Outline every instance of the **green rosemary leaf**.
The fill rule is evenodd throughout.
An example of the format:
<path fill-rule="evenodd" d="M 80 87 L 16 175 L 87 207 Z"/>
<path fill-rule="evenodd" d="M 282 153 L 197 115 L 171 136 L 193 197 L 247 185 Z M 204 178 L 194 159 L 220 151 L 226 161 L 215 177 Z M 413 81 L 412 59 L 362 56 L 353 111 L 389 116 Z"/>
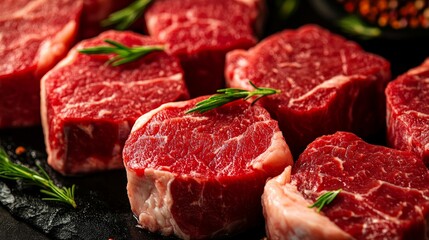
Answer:
<path fill-rule="evenodd" d="M 294 13 L 297 8 L 299 4 L 299 1 L 297 0 L 276 0 L 275 3 L 275 5 L 277 10 L 277 14 L 280 19 L 284 20 L 288 18 Z"/>
<path fill-rule="evenodd" d="M 106 54 L 114 52 L 117 49 L 113 47 L 101 46 L 99 47 L 95 47 L 82 49 L 78 50 L 80 53 L 87 54 Z"/>
<path fill-rule="evenodd" d="M 118 49 L 122 49 L 127 50 L 128 48 L 128 47 L 118 42 L 114 41 L 110 39 L 106 39 L 105 42 L 111 45 L 112 45 Z"/>
<path fill-rule="evenodd" d="M 108 54 L 112 53 L 117 55 L 105 62 L 113 66 L 117 66 L 131 62 L 143 57 L 148 54 L 155 51 L 163 51 L 164 47 L 159 45 L 145 46 L 128 47 L 118 42 L 108 39 L 104 39 L 105 42 L 112 46 L 99 46 L 81 49 L 78 50 L 80 53 L 92 55 L 93 54 Z"/>
<path fill-rule="evenodd" d="M 128 28 L 139 18 L 140 18 L 143 13 L 147 7 L 152 1 L 153 0 L 137 0 L 125 8 L 115 12 L 109 15 L 107 19 L 104 19 L 101 23 L 102 26 L 105 27 L 114 25 L 116 29 L 120 30 L 124 30 Z"/>
<path fill-rule="evenodd" d="M 317 211 L 320 212 L 322 208 L 326 205 L 331 203 L 342 190 L 343 189 L 339 189 L 334 191 L 329 191 L 323 194 L 316 199 L 316 203 L 315 201 L 309 208 L 312 208 L 317 207 Z"/>
<path fill-rule="evenodd" d="M 382 32 L 380 28 L 376 27 L 369 26 L 363 22 L 364 21 L 357 16 L 355 15 L 349 15 L 339 20 L 338 24 L 339 26 L 343 31 L 352 35 L 355 35 L 363 39 L 368 39 L 380 36 Z"/>
<path fill-rule="evenodd" d="M 197 103 L 194 108 L 190 109 L 191 110 L 186 111 L 186 114 L 190 113 L 195 112 L 203 113 L 208 111 L 219 107 L 228 103 L 236 100 L 241 99 L 247 100 L 253 97 L 257 96 L 257 98 L 252 101 L 252 105 L 261 98 L 267 96 L 279 93 L 282 91 L 276 89 L 257 87 L 253 82 L 249 81 L 250 85 L 255 89 L 251 91 L 242 89 L 232 88 L 219 89 L 217 92 L 219 93 L 212 96 L 204 100 Z"/>
<path fill-rule="evenodd" d="M 38 165 L 39 172 L 34 170 L 18 164 L 11 162 L 7 154 L 4 149 L 0 148 L 0 178 L 15 180 L 22 180 L 29 183 L 41 188 L 41 192 L 51 197 L 41 199 L 45 200 L 52 200 L 65 203 L 70 205 L 75 208 L 77 207 L 74 197 L 75 185 L 70 188 L 61 188 L 55 185 L 52 180 L 46 172 Z"/>

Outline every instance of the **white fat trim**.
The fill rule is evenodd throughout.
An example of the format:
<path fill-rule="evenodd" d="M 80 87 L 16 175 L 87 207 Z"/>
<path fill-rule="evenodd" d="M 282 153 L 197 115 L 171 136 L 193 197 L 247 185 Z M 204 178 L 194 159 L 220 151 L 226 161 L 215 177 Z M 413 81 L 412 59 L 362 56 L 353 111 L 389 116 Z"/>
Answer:
<path fill-rule="evenodd" d="M 247 67 L 249 64 L 248 60 L 246 58 L 242 57 L 240 57 L 237 62 L 237 66 L 241 68 Z"/>
<path fill-rule="evenodd" d="M 308 208 L 312 203 L 304 198 L 294 185 L 290 184 L 291 167 L 287 167 L 282 174 L 268 181 L 264 188 L 264 192 L 262 196 L 262 203 L 266 224 L 266 228 L 268 237 L 274 239 L 308 239 L 312 238 L 323 239 L 354 239 L 322 214 L 317 212 L 315 208 Z"/>
<path fill-rule="evenodd" d="M 196 15 L 196 12 L 194 8 L 190 9 L 188 9 L 185 13 L 185 15 L 187 19 L 195 22 L 199 20 L 198 19 Z"/>
<path fill-rule="evenodd" d="M 53 149 L 49 152 L 47 161 L 50 166 L 57 171 L 62 173 L 64 169 L 64 163 L 66 163 L 62 160 L 64 157 L 64 155 L 60 156 L 58 156 L 59 149 Z"/>
<path fill-rule="evenodd" d="M 38 63 L 36 71 L 36 76 L 42 75 L 54 64 L 56 59 L 67 51 L 68 45 L 72 40 L 77 30 L 76 22 L 72 20 L 65 25 L 62 30 L 57 33 L 54 38 L 43 42 L 39 49 L 38 58 Z"/>
<path fill-rule="evenodd" d="M 297 98 L 291 98 L 288 104 L 288 108 L 289 107 L 293 106 L 295 102 L 304 100 L 305 99 L 312 96 L 314 93 L 321 89 L 334 88 L 338 88 L 348 82 L 351 81 L 352 77 L 348 76 L 339 75 L 323 82 L 299 97 Z"/>
<path fill-rule="evenodd" d="M 105 109 L 101 109 L 98 113 L 97 117 L 98 116 L 100 118 L 102 118 L 106 115 L 108 115 L 112 113 L 112 111 L 110 110 Z"/>
<path fill-rule="evenodd" d="M 290 87 L 291 89 L 296 88 L 300 88 L 294 79 L 290 77 L 286 77 L 285 79 L 290 85 Z"/>
<path fill-rule="evenodd" d="M 291 182 L 291 178 L 292 166 L 287 166 L 283 172 L 281 174 L 274 178 L 272 179 L 281 185 L 284 185 Z"/>
<path fill-rule="evenodd" d="M 429 118 L 429 114 L 428 114 L 414 110 L 406 110 L 408 111 L 404 111 L 404 114 L 412 115 L 416 116 L 420 118 Z"/>
<path fill-rule="evenodd" d="M 0 52 L 4 52 L 6 48 L 6 45 L 4 44 L 0 44 Z M 4 35 L 1 31 L 0 34 L 0 42 L 3 42 Z"/>
<path fill-rule="evenodd" d="M 34 1 L 29 1 L 25 6 L 18 10 L 14 12 L 11 16 L 11 18 L 25 18 L 32 15 L 29 13 L 34 9 L 41 5 L 46 3 L 46 0 L 32 0 Z"/>
<path fill-rule="evenodd" d="M 429 71 L 429 57 L 423 64 L 415 68 L 409 70 L 406 74 L 411 75 L 418 75 L 425 72 Z"/>
<path fill-rule="evenodd" d="M 235 0 L 236 2 L 240 2 L 249 6 L 253 6 L 260 5 L 261 3 L 261 1 L 259 0 Z"/>
<path fill-rule="evenodd" d="M 66 57 L 61 60 L 52 70 L 59 69 L 68 65 L 72 65 L 77 58 L 77 57 L 79 53 L 77 51 L 71 50 Z M 49 72 L 48 73 L 49 75 Z"/>
<path fill-rule="evenodd" d="M 343 165 L 344 161 L 340 158 L 338 157 L 334 157 L 331 159 L 335 162 L 338 162 L 341 170 L 344 170 L 344 166 Z"/>
<path fill-rule="evenodd" d="M 348 67 L 346 55 L 344 50 L 342 48 L 340 51 L 340 57 L 342 64 L 342 68 L 343 74 L 347 74 L 348 70 Z"/>
<path fill-rule="evenodd" d="M 250 80 L 252 80 L 246 77 L 244 78 L 239 77 L 243 74 L 239 74 L 243 72 L 239 67 L 232 71 L 234 71 L 233 76 L 231 80 L 227 81 L 227 86 L 233 88 L 239 88 L 247 90 L 253 90 L 253 88 L 249 83 Z M 244 77 L 244 74 L 243 75 Z"/>
<path fill-rule="evenodd" d="M 173 174 L 169 172 L 152 169 L 144 169 L 144 175 L 140 177 L 132 170 L 127 169 L 127 173 L 128 183 L 127 188 L 131 206 L 134 214 L 138 216 L 138 221 L 142 228 L 147 229 L 153 232 L 160 232 L 164 235 L 170 235 L 174 233 L 177 236 L 183 239 L 190 239 L 189 235 L 182 232 L 172 215 L 171 211 L 171 207 L 174 201 L 172 197 L 170 187 L 175 178 Z"/>
<path fill-rule="evenodd" d="M 290 67 L 297 68 L 302 68 L 302 64 L 301 64 L 297 62 L 281 62 L 283 63 L 279 63 L 277 66 L 280 68 Z"/>
<path fill-rule="evenodd" d="M 159 21 L 159 20 L 158 16 L 154 16 L 147 19 L 146 19 L 148 31 L 150 35 L 153 35 L 153 32 L 151 32 L 151 29 L 154 29 L 157 24 Z"/>
<path fill-rule="evenodd" d="M 131 131 L 131 133 L 135 132 L 136 131 L 145 125 L 146 123 L 150 121 L 153 116 L 164 109 L 171 107 L 182 107 L 188 104 L 187 101 L 181 101 L 177 102 L 172 102 L 163 104 L 157 108 L 154 109 L 144 114 L 140 117 L 138 118 L 133 127 Z"/>
<path fill-rule="evenodd" d="M 48 116 L 47 107 L 48 101 L 47 103 L 46 86 L 46 80 L 48 77 L 48 75 L 45 75 L 41 80 L 41 86 L 40 90 L 41 100 L 40 106 L 42 127 L 44 136 L 45 144 L 46 151 L 49 157 L 48 158 L 53 155 L 51 151 L 51 148 L 49 136 L 49 131 Z"/>
<path fill-rule="evenodd" d="M 264 171 L 268 167 L 275 169 L 293 165 L 293 158 L 289 148 L 285 141 L 281 131 L 278 131 L 273 134 L 271 141 L 271 145 L 267 149 L 267 150 L 251 161 L 251 165 L 254 169 L 258 169 Z"/>
<path fill-rule="evenodd" d="M 250 79 L 246 78 L 247 74 L 243 70 L 249 65 L 248 56 L 248 52 L 244 50 L 238 49 L 227 53 L 226 60 L 226 72 L 232 72 L 231 79 L 226 79 L 226 83 L 227 87 L 247 89 L 250 90 L 254 88 L 248 83 Z M 241 78 L 242 75 L 245 78 Z M 231 61 L 236 59 L 236 61 Z M 227 75 L 229 74 L 224 74 Z"/>

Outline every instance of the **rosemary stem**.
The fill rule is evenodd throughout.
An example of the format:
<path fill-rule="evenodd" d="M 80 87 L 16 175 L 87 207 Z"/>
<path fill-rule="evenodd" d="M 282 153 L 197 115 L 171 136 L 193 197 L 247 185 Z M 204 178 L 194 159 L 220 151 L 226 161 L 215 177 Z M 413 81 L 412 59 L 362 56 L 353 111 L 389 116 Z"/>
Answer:
<path fill-rule="evenodd" d="M 216 108 L 236 100 L 241 99 L 247 100 L 251 98 L 256 97 L 251 104 L 252 105 L 260 99 L 267 96 L 280 93 L 282 91 L 275 89 L 258 87 L 249 81 L 250 85 L 255 89 L 253 91 L 243 90 L 245 89 L 231 88 L 219 89 L 216 94 L 196 104 L 195 107 L 187 111 L 186 110 L 186 114 L 194 112 L 204 113 L 205 112 Z"/>
<path fill-rule="evenodd" d="M 14 163 L 9 159 L 7 154 L 4 149 L 0 148 L 0 178 L 3 178 L 15 180 L 23 180 L 41 188 L 41 192 L 51 197 L 48 198 L 41 198 L 44 200 L 49 200 L 63 202 L 69 204 L 76 209 L 77 206 L 74 198 L 75 186 L 74 184 L 71 188 L 61 188 L 55 185 L 52 180 L 46 172 L 38 164 L 39 172 L 18 164 Z"/>

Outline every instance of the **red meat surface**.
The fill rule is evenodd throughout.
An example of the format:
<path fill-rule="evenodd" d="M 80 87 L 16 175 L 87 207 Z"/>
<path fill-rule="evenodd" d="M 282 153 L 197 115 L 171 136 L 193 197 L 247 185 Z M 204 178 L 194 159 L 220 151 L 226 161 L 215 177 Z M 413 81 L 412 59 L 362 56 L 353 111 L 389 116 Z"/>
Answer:
<path fill-rule="evenodd" d="M 307 206 L 311 205 L 318 197 L 327 191 L 343 189 L 332 203 L 325 206 L 320 214 L 313 209 L 312 213 L 302 214 L 301 219 L 307 219 L 307 215 L 318 216 L 317 220 L 327 218 L 343 231 L 339 239 L 349 238 L 345 233 L 356 239 L 427 239 L 427 235 L 429 211 L 429 173 L 422 161 L 412 153 L 369 144 L 351 133 L 339 132 L 334 134 L 321 137 L 312 142 L 300 156 L 293 168 L 290 182 L 286 181 L 282 184 L 278 181 L 284 191 L 294 187 L 297 192 L 289 191 L 289 193 L 297 193 L 309 202 Z M 312 221 L 303 226 L 288 225 L 289 232 L 295 232 L 308 239 L 337 239 L 332 236 L 323 237 L 315 231 L 309 231 Z M 272 222 L 290 222 L 291 215 L 282 207 L 277 207 L 276 213 L 283 213 L 270 215 Z M 276 225 L 267 226 L 273 233 L 277 232 Z M 319 229 L 326 226 L 317 224 Z M 267 203 L 270 196 L 265 196 Z M 295 206 L 302 207 L 302 203 Z"/>
<path fill-rule="evenodd" d="M 127 188 L 132 210 L 143 228 L 169 235 L 174 234 L 183 239 L 197 239 L 236 234 L 260 223 L 262 219 L 260 199 L 266 179 L 277 175 L 287 166 L 292 164 L 292 157 L 275 120 L 271 119 L 267 111 L 260 106 L 250 107 L 249 103 L 242 101 L 232 102 L 220 108 L 202 114 L 198 113 L 184 114 L 202 97 L 188 101 L 166 104 L 144 115 L 136 122 L 124 148 L 123 156 L 128 178 Z"/>
<path fill-rule="evenodd" d="M 232 87 L 252 89 L 249 80 L 261 87 L 268 87 L 280 89 L 282 93 L 261 100 L 260 104 L 266 108 L 279 123 L 281 129 L 289 145 L 294 156 L 298 156 L 311 141 L 321 135 L 334 133 L 338 130 L 351 131 L 363 137 L 373 136 L 381 133 L 385 125 L 385 104 L 384 89 L 390 78 L 390 65 L 385 59 L 363 51 L 356 43 L 348 41 L 317 26 L 308 25 L 295 30 L 284 30 L 265 39 L 256 46 L 247 51 L 237 50 L 230 52 L 227 56 L 226 72 L 227 84 Z"/>
<path fill-rule="evenodd" d="M 387 133 L 388 143 L 393 147 L 399 149 L 413 152 L 423 159 L 426 165 L 429 166 L 429 58 L 420 66 L 415 68 L 400 76 L 389 84 L 386 89 L 387 109 Z"/>
<path fill-rule="evenodd" d="M 0 128 L 29 126 L 40 124 L 40 79 L 51 68 L 67 53 L 77 33 L 80 15 L 82 10 L 82 1 L 77 0 L 58 0 L 54 1 L 44 0 L 3 0 L 0 5 L 0 58 L 2 62 L 0 66 Z"/>
<path fill-rule="evenodd" d="M 149 34 L 166 43 L 168 51 L 172 54 L 179 57 L 185 72 L 185 80 L 192 96 L 197 96 L 214 93 L 218 89 L 224 87 L 224 70 L 225 56 L 228 51 L 235 49 L 246 49 L 256 44 L 256 33 L 262 24 L 263 1 L 259 0 L 242 1 L 238 0 L 183 0 L 179 1 L 173 0 L 156 0 L 147 10 L 145 14 L 146 23 Z"/>
<path fill-rule="evenodd" d="M 159 41 L 130 32 L 124 32 L 108 31 L 95 38 L 83 41 L 70 51 L 67 57 L 62 61 L 42 79 L 42 117 L 49 164 L 58 171 L 64 174 L 72 174 L 103 170 L 123 167 L 121 155 L 123 145 L 136 119 L 143 114 L 167 102 L 186 99 L 188 95 L 183 78 L 183 74 L 178 59 L 163 52 L 154 52 L 136 61 L 116 67 L 109 66 L 105 62 L 112 56 L 106 55 L 87 55 L 78 53 L 77 49 L 95 46 L 106 45 L 102 40 L 111 39 L 127 46 L 160 45 Z"/>

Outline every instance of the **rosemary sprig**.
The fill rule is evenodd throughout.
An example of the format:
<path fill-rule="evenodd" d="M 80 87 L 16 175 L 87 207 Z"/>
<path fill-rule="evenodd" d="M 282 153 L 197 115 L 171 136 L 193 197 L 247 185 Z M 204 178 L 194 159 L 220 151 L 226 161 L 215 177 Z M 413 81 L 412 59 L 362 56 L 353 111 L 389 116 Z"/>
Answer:
<path fill-rule="evenodd" d="M 194 108 L 190 109 L 186 113 L 198 112 L 201 113 L 211 110 L 236 100 L 241 99 L 247 100 L 255 96 L 259 96 L 251 102 L 252 105 L 257 101 L 263 97 L 274 94 L 280 93 L 281 91 L 276 89 L 268 88 L 264 88 L 255 86 L 251 81 L 249 81 L 250 85 L 255 89 L 253 91 L 243 90 L 245 89 L 229 88 L 221 89 L 217 90 L 218 94 L 212 96 L 204 100 L 197 103 Z"/>
<path fill-rule="evenodd" d="M 284 20 L 288 18 L 294 13 L 297 8 L 299 4 L 299 0 L 276 0 L 275 4 L 277 11 L 277 15 L 278 15 L 280 19 Z"/>
<path fill-rule="evenodd" d="M 322 208 L 326 205 L 331 203 L 342 190 L 343 189 L 339 189 L 334 191 L 329 191 L 323 194 L 316 199 L 316 203 L 315 201 L 309 208 L 312 208 L 317 207 L 317 211 L 320 212 Z"/>
<path fill-rule="evenodd" d="M 363 39 L 368 39 L 380 36 L 382 32 L 380 28 L 376 27 L 369 26 L 362 21 L 358 16 L 354 15 L 350 15 L 345 17 L 344 17 L 338 21 L 338 25 L 343 31 L 352 35 L 355 35 Z"/>
<path fill-rule="evenodd" d="M 131 25 L 139 18 L 140 18 L 144 11 L 147 7 L 152 1 L 153 0 L 137 0 L 125 8 L 115 12 L 109 15 L 108 18 L 104 19 L 101 23 L 102 26 L 105 27 L 109 26 L 114 25 L 117 30 L 125 30 Z"/>
<path fill-rule="evenodd" d="M 70 205 L 76 209 L 77 205 L 74 199 L 75 191 L 75 184 L 70 188 L 63 187 L 61 188 L 55 185 L 52 180 L 43 168 L 39 165 L 37 165 L 39 172 L 18 164 L 12 162 L 3 148 L 0 147 L 0 178 L 15 180 L 22 180 L 29 183 L 37 186 L 41 188 L 41 192 L 49 196 L 41 199 L 43 200 L 56 201 L 65 203 Z"/>
<path fill-rule="evenodd" d="M 146 46 L 128 47 L 118 42 L 108 39 L 104 39 L 105 42 L 112 46 L 99 46 L 81 49 L 77 51 L 81 52 L 80 53 L 92 55 L 90 54 L 105 54 L 114 53 L 118 55 L 105 62 L 108 64 L 110 64 L 113 66 L 117 66 L 134 61 L 146 55 L 155 51 L 163 51 L 165 47 L 158 45 Z"/>

